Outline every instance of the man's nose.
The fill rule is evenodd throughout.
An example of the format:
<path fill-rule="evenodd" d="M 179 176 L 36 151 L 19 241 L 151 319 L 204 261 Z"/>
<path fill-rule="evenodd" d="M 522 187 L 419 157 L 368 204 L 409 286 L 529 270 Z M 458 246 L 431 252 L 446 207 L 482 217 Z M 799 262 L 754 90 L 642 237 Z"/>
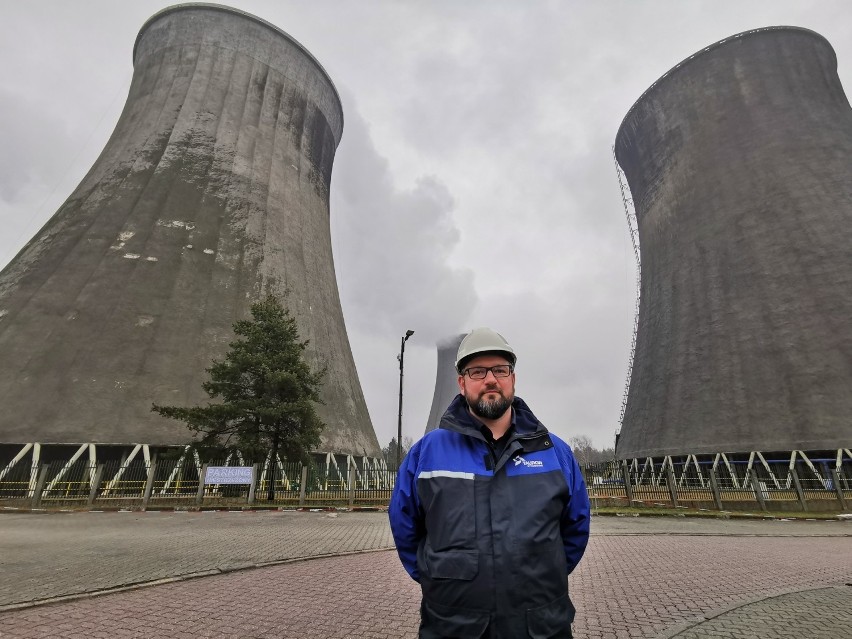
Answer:
<path fill-rule="evenodd" d="M 489 374 L 490 374 L 496 383 L 498 380 L 497 376 L 494 374 L 493 370 L 487 368 L 485 378 L 483 378 L 483 381 L 487 381 Z"/>

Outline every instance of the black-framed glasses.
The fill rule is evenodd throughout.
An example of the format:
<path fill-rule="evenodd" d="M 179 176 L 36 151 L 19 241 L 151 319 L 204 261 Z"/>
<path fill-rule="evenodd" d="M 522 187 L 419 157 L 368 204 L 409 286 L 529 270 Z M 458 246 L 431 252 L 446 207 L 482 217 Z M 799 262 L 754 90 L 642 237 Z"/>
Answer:
<path fill-rule="evenodd" d="M 495 378 L 504 378 L 510 376 L 513 371 L 513 366 L 508 364 L 489 367 L 472 367 L 465 369 L 462 373 L 462 375 L 466 375 L 473 380 L 482 380 L 486 378 L 489 371 L 492 373 Z"/>

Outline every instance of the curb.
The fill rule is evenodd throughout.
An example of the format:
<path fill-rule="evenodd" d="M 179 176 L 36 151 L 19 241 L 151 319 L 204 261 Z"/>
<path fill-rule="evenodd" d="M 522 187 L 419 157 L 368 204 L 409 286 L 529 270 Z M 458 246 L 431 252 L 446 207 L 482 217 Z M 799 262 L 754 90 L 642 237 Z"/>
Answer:
<path fill-rule="evenodd" d="M 20 508 L 4 506 L 0 508 L 0 515 L 5 514 L 61 514 L 108 513 L 132 513 L 136 514 L 153 513 L 173 513 L 224 512 L 247 513 L 272 512 L 320 512 L 335 513 L 358 512 L 372 512 L 387 513 L 388 509 L 386 506 L 362 506 L 346 507 L 324 506 L 319 507 L 277 506 L 230 507 L 226 506 L 172 506 L 141 508 L 109 508 L 87 509 L 47 508 Z"/>
<path fill-rule="evenodd" d="M 0 517 L 4 514 L 46 514 L 119 513 L 165 513 L 232 512 L 251 513 L 274 512 L 381 513 L 388 513 L 388 506 L 360 506 L 346 507 L 324 506 L 313 507 L 305 506 L 255 506 L 251 507 L 205 506 L 154 506 L 146 509 L 138 508 L 63 509 L 44 508 L 34 509 L 3 506 L 0 510 Z M 832 517 L 810 517 L 803 513 L 789 513 L 782 516 L 739 512 L 735 511 L 672 512 L 655 512 L 651 510 L 639 513 L 633 512 L 597 512 L 593 509 L 591 513 L 592 517 L 635 517 L 709 519 L 726 520 L 803 521 L 852 521 L 852 514 L 838 514 Z"/>
<path fill-rule="evenodd" d="M 625 512 L 596 512 L 592 509 L 592 517 L 627 517 L 686 518 L 730 520 L 807 521 L 850 521 L 850 517 L 839 514 L 832 517 L 821 517 L 817 518 L 800 513 L 792 513 L 781 516 L 730 511 L 680 512 L 682 513 L 658 512 L 650 511 L 641 513 Z"/>
<path fill-rule="evenodd" d="M 97 597 L 105 595 L 137 590 L 145 588 L 230 573 L 314 560 L 365 554 L 377 552 L 385 552 L 395 550 L 393 546 L 369 549 L 289 558 L 257 563 L 232 566 L 224 568 L 218 568 L 148 581 L 133 582 L 128 584 L 67 595 L 11 604 L 0 605 L 0 614 L 8 612 Z"/>
<path fill-rule="evenodd" d="M 656 635 L 653 639 L 673 639 L 679 634 L 725 614 L 743 607 L 788 595 L 823 590 L 840 589 L 845 586 L 836 584 L 829 586 L 821 586 L 810 588 L 792 588 L 778 591 L 768 595 L 745 600 L 709 611 L 686 621 L 678 623 L 660 634 Z"/>

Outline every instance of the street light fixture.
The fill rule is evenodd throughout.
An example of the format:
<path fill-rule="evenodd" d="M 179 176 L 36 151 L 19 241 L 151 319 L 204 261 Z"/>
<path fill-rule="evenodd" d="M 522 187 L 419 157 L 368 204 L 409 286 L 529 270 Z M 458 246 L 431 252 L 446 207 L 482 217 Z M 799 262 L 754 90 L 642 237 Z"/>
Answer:
<path fill-rule="evenodd" d="M 401 346 L 400 353 L 397 358 L 399 362 L 400 377 L 399 392 L 399 408 L 398 425 L 397 448 L 397 470 L 400 469 L 402 456 L 402 413 L 403 391 L 403 378 L 404 356 L 405 342 L 414 334 L 414 330 L 407 330 L 401 341 Z"/>

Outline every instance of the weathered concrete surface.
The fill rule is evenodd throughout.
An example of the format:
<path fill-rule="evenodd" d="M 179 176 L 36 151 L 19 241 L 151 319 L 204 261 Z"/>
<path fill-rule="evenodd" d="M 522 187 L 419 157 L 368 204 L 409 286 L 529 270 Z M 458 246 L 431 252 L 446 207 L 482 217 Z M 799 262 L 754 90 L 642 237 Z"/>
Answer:
<path fill-rule="evenodd" d="M 697 631 L 702 623 L 713 623 L 717 637 L 840 637 L 852 621 L 852 607 L 840 607 L 850 599 L 840 585 L 852 579 L 852 530 L 847 522 L 755 521 L 595 517 L 588 553 L 571 579 L 571 592 L 578 609 L 574 635 L 587 638 L 652 637 Z M 394 551 L 381 551 L 246 570 L 96 597 L 0 613 L 0 637 L 253 637 L 415 637 L 420 592 L 401 567 Z M 48 580 L 54 575 L 83 591 L 114 581 L 158 567 L 158 575 L 178 574 L 186 565 L 197 570 L 335 548 L 343 551 L 382 546 L 390 541 L 385 513 L 344 513 L 329 519 L 325 513 L 97 514 L 15 515 L 0 518 L 0 580 L 26 585 L 29 575 Z M 791 634 L 764 634 L 764 627 L 783 617 Z M 806 613 L 798 617 L 787 613 L 796 608 Z"/>
<path fill-rule="evenodd" d="M 825 38 L 805 29 L 777 28 L 740 34 L 697 53 L 661 78 L 634 104 L 617 133 L 615 151 L 634 198 L 641 249 L 641 299 L 635 358 L 617 454 L 623 458 L 726 451 L 836 450 L 852 443 L 852 324 L 847 320 L 852 314 L 852 173 L 852 112 L 838 77 L 836 55 Z"/>
<path fill-rule="evenodd" d="M 459 346 L 465 335 L 464 333 L 441 340 L 437 345 L 437 362 L 435 387 L 430 411 L 425 432 L 429 432 L 437 428 L 443 415 L 452 401 L 459 392 L 455 362 Z"/>
<path fill-rule="evenodd" d="M 322 450 L 378 456 L 379 446 L 368 414 L 346 334 L 335 277 L 329 230 L 329 191 L 334 154 L 344 126 L 340 102 L 330 79 L 309 53 L 279 29 L 236 10 L 194 4 L 165 9 L 145 24 L 135 45 L 133 79 L 124 111 L 97 163 L 55 215 L 0 275 L 0 382 L 0 443 L 116 443 L 179 444 L 189 438 L 185 426 L 151 413 L 151 403 L 186 405 L 207 401 L 200 387 L 213 357 L 221 357 L 233 337 L 232 323 L 248 314 L 249 305 L 267 292 L 290 291 L 286 302 L 297 319 L 302 339 L 310 339 L 308 357 L 315 367 L 328 366 L 320 414 L 326 422 Z"/>

